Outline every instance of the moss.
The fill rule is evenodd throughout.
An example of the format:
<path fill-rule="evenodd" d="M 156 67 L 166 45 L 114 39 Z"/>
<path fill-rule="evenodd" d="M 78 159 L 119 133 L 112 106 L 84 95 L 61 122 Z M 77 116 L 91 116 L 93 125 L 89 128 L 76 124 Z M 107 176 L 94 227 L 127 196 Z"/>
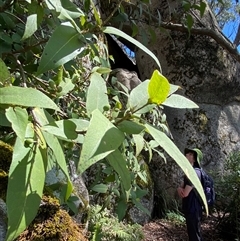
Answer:
<path fill-rule="evenodd" d="M 2 198 L 5 202 L 6 200 L 7 185 L 8 179 L 8 174 L 12 158 L 13 151 L 13 147 L 8 144 L 1 141 L 0 142 L 0 198 Z"/>
<path fill-rule="evenodd" d="M 61 209 L 60 206 L 59 201 L 55 198 L 48 196 L 43 196 L 41 203 L 42 204 L 39 209 L 37 215 L 33 221 L 28 227 L 15 241 L 27 241 L 25 240 L 32 241 L 87 241 L 88 239 L 84 236 L 81 228 L 74 222 L 70 216 L 66 211 Z"/>

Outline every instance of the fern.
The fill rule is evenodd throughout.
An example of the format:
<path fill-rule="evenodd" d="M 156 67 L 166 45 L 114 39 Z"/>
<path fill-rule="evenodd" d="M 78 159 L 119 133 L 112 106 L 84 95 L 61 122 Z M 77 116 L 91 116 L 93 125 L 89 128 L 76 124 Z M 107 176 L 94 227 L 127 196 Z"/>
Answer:
<path fill-rule="evenodd" d="M 141 225 L 137 224 L 128 224 L 124 222 L 119 222 L 117 218 L 111 214 L 109 210 L 104 210 L 100 212 L 101 208 L 101 207 L 97 205 L 98 206 L 91 206 L 88 217 L 89 223 L 89 230 L 91 234 L 90 240 L 93 241 L 100 241 L 98 240 L 105 241 L 134 241 L 138 240 L 139 241 L 143 240 L 144 236 L 143 234 Z"/>

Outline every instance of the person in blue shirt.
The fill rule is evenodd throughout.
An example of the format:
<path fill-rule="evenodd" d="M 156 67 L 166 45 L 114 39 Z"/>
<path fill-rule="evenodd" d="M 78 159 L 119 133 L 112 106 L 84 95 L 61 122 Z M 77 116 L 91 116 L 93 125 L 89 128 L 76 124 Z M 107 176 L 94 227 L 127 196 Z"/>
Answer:
<path fill-rule="evenodd" d="M 199 197 L 194 189 L 194 187 L 191 182 L 187 177 L 185 174 L 182 184 L 176 189 L 180 198 L 182 198 L 182 210 L 184 214 L 186 221 L 187 230 L 189 239 L 189 241 L 203 241 L 201 230 L 202 209 L 202 205 Z M 185 148 L 184 153 L 186 157 L 195 170 L 197 175 L 201 181 L 200 163 L 201 163 L 203 156 L 202 152 L 198 149 L 197 148 L 191 149 Z"/>

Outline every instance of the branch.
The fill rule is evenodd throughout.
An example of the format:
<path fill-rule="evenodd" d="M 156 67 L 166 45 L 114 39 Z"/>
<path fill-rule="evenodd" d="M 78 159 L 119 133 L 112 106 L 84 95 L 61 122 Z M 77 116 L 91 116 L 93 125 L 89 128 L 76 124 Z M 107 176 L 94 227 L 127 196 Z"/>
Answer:
<path fill-rule="evenodd" d="M 215 40 L 216 42 L 232 55 L 232 57 L 236 59 L 239 63 L 240 61 L 240 55 L 236 47 L 220 33 L 217 32 L 211 29 L 205 28 L 191 28 L 190 33 L 198 35 L 208 36 Z M 167 23 L 163 22 L 160 24 L 163 28 L 175 31 L 184 32 L 189 33 L 188 28 L 180 24 Z"/>
<path fill-rule="evenodd" d="M 237 46 L 229 41 L 225 35 L 220 31 L 207 28 L 196 28 L 192 27 L 190 31 L 191 34 L 207 36 L 211 37 L 213 39 L 222 47 L 235 59 L 239 62 L 240 62 L 240 54 L 237 49 Z M 181 24 L 176 24 L 169 22 L 160 22 L 160 27 L 174 31 L 184 32 L 185 33 L 189 33 L 189 29 Z M 149 13 L 144 10 L 142 10 L 142 15 L 147 16 L 151 15 L 151 18 L 153 22 L 157 23 L 159 22 L 158 18 Z M 129 6 L 135 9 L 139 9 L 137 8 L 139 7 L 131 3 L 124 1 L 122 3 L 125 7 Z M 155 27 L 159 27 L 159 24 L 158 26 Z"/>

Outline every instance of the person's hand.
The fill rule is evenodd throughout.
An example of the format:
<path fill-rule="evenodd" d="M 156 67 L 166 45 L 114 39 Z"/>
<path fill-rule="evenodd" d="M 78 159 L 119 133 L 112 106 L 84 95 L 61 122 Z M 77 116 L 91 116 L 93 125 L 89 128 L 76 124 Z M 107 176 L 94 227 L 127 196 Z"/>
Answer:
<path fill-rule="evenodd" d="M 185 197 L 184 193 L 184 189 L 182 187 L 178 187 L 177 190 L 179 197 L 184 198 Z"/>

